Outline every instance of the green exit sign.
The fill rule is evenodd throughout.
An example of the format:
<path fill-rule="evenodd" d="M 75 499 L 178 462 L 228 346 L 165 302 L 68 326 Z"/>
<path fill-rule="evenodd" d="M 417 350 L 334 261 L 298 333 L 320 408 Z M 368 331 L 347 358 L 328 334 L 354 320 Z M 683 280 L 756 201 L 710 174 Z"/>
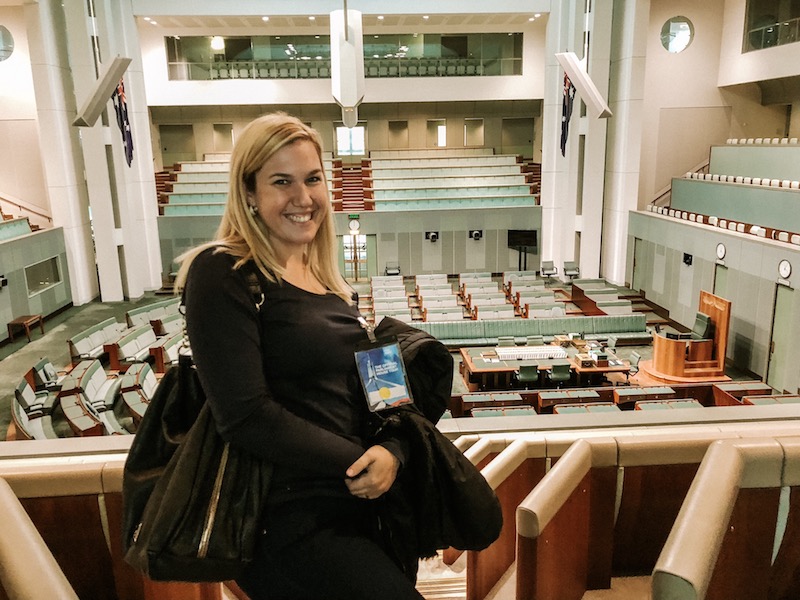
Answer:
<path fill-rule="evenodd" d="M 349 214 L 348 217 L 351 220 L 357 220 L 360 218 L 359 214 Z"/>

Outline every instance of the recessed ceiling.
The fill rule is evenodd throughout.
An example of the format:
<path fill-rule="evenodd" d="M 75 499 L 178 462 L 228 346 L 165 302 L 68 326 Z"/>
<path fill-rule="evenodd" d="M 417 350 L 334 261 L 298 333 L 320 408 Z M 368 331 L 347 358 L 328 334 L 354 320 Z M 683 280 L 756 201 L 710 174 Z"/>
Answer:
<path fill-rule="evenodd" d="M 219 29 L 253 28 L 270 29 L 296 29 L 298 33 L 326 30 L 330 27 L 329 15 L 317 15 L 314 21 L 309 20 L 308 15 L 288 16 L 270 16 L 269 22 L 264 22 L 260 16 L 204 16 L 192 15 L 170 16 L 147 15 L 158 24 L 153 26 L 170 29 L 177 28 L 212 30 Z M 364 28 L 397 27 L 417 28 L 422 26 L 439 28 L 489 26 L 518 27 L 529 24 L 530 13 L 501 13 L 499 14 L 463 14 L 431 15 L 428 20 L 423 20 L 421 15 L 385 15 L 383 20 L 378 20 L 377 15 L 363 15 L 362 20 Z"/>

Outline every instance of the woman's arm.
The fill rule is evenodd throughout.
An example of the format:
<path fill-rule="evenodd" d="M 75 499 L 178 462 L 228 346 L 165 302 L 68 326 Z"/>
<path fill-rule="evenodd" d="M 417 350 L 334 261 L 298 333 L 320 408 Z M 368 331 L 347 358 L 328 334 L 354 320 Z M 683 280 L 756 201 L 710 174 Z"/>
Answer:
<path fill-rule="evenodd" d="M 265 381 L 262 363 L 259 318 L 254 299 L 247 285 L 244 273 L 232 270 L 233 258 L 225 254 L 206 252 L 197 257 L 190 270 L 185 292 L 186 320 L 194 361 L 211 409 L 222 437 L 237 446 L 270 461 L 300 468 L 323 475 L 345 477 L 345 472 L 365 451 L 360 445 L 297 416 L 287 410 L 272 397 Z"/>

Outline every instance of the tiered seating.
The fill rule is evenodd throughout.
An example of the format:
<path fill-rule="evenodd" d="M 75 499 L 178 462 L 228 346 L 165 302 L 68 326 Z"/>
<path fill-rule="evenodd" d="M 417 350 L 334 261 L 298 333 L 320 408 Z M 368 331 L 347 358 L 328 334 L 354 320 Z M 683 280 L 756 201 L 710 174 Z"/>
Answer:
<path fill-rule="evenodd" d="M 132 363 L 145 361 L 150 358 L 150 346 L 156 342 L 156 336 L 152 326 L 148 324 L 135 328 L 131 330 L 122 337 L 110 343 L 105 346 L 109 356 L 109 364 L 111 369 L 116 370 L 124 370 Z"/>
<path fill-rule="evenodd" d="M 603 342 L 614 336 L 619 339 L 640 339 L 651 341 L 653 336 L 646 326 L 646 315 L 642 313 L 635 313 L 630 315 L 574 316 L 534 319 L 513 318 L 496 320 L 461 320 L 457 322 L 427 322 L 415 323 L 415 326 L 428 332 L 449 347 L 497 345 L 498 337 L 512 335 L 521 343 L 525 343 L 528 336 L 541 335 L 545 344 L 553 341 L 555 335 L 560 335 L 566 332 L 582 335 L 584 339 Z"/>
<path fill-rule="evenodd" d="M 374 276 L 370 279 L 373 317 L 377 324 L 383 316 L 390 316 L 409 323 L 413 320 L 408 295 L 406 291 L 404 279 L 401 275 L 392 275 L 390 276 Z"/>
<path fill-rule="evenodd" d="M 733 145 L 762 145 L 760 144 L 768 145 L 772 144 L 777 145 L 798 144 L 798 138 L 794 137 L 791 138 L 786 137 L 782 138 L 730 138 L 726 140 L 726 144 Z"/>
<path fill-rule="evenodd" d="M 769 140 L 752 139 L 750 143 L 712 147 L 708 173 L 687 173 L 681 178 L 673 178 L 670 207 L 650 206 L 649 211 L 671 217 L 714 226 L 738 233 L 745 233 L 767 239 L 800 244 L 800 220 L 797 216 L 796 205 L 800 188 L 800 146 L 785 138 Z"/>
<path fill-rule="evenodd" d="M 55 392 L 44 390 L 35 392 L 26 379 L 22 379 L 15 390 L 15 396 L 12 405 L 12 418 L 18 434 L 22 437 L 29 439 L 45 439 L 58 437 L 53 427 L 52 420 L 52 414 L 56 399 Z"/>
<path fill-rule="evenodd" d="M 158 384 L 154 373 L 148 363 L 137 363 L 129 368 L 120 378 L 120 391 L 122 399 L 121 405 L 125 407 L 126 418 L 118 416 L 119 419 L 129 431 L 134 432 L 146 410 Z M 130 419 L 130 424 L 126 421 Z"/>
<path fill-rule="evenodd" d="M 201 215 L 222 215 L 227 197 L 230 164 L 229 159 L 219 160 L 190 161 L 179 163 L 168 177 L 161 175 L 159 181 L 164 190 L 159 193 L 159 211 L 161 215 L 170 216 Z M 323 166 L 328 182 L 332 182 L 332 155 L 326 152 L 323 157 Z"/>
<path fill-rule="evenodd" d="M 162 374 L 171 366 L 177 364 L 182 345 L 184 338 L 183 330 L 178 330 L 167 334 L 160 338 L 154 343 L 150 345 L 149 350 L 153 364 L 153 368 L 157 373 Z"/>
<path fill-rule="evenodd" d="M 59 401 L 69 419 L 68 407 L 72 414 L 77 414 L 76 422 L 80 423 L 78 435 L 87 435 L 89 430 L 94 435 L 121 433 L 128 433 L 127 429 L 122 426 L 114 413 L 115 405 L 119 399 L 121 378 L 117 376 L 108 376 L 99 360 L 91 360 L 83 363 L 65 378 L 59 397 Z M 101 423 L 105 431 L 95 432 L 95 427 L 85 425 L 91 420 L 95 420 Z M 84 415 L 79 414 L 79 406 L 82 406 Z"/>
<path fill-rule="evenodd" d="M 103 358 L 105 353 L 104 345 L 113 343 L 117 340 L 125 329 L 125 325 L 119 323 L 113 318 L 109 318 L 69 338 L 68 343 L 72 364 L 77 365 L 81 360 Z"/>
<path fill-rule="evenodd" d="M 152 303 L 129 310 L 126 314 L 126 319 L 128 327 L 135 327 L 147 324 L 150 324 L 154 321 L 159 321 L 163 323 L 164 319 L 170 318 L 175 320 L 175 315 L 179 315 L 179 310 L 181 299 L 176 297 L 166 300 Z"/>
<path fill-rule="evenodd" d="M 449 151 L 447 155 L 440 151 L 434 154 L 409 152 L 402 157 L 380 158 L 374 153 L 365 166 L 369 167 L 367 174 L 371 195 L 375 201 L 375 210 L 384 211 L 418 209 L 465 207 L 529 206 L 537 204 L 528 175 L 523 172 L 516 156 L 507 156 L 487 154 L 482 156 L 468 155 L 458 156 Z"/>

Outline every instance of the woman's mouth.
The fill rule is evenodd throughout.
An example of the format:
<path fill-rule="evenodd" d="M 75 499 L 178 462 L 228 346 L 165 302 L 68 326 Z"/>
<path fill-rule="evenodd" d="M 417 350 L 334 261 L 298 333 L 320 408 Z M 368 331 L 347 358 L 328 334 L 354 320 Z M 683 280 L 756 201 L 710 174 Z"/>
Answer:
<path fill-rule="evenodd" d="M 312 217 L 311 212 L 306 214 L 290 214 L 284 215 L 287 219 L 295 223 L 302 223 L 310 221 Z"/>

